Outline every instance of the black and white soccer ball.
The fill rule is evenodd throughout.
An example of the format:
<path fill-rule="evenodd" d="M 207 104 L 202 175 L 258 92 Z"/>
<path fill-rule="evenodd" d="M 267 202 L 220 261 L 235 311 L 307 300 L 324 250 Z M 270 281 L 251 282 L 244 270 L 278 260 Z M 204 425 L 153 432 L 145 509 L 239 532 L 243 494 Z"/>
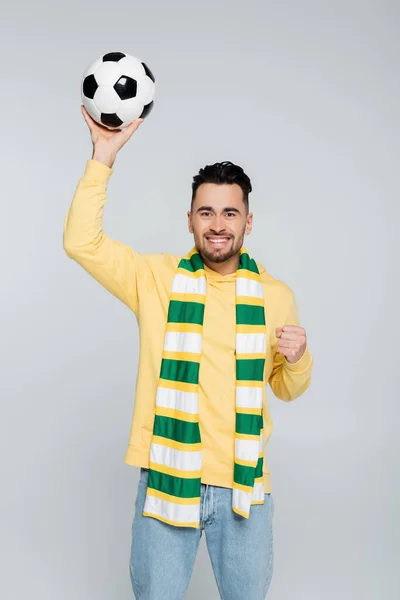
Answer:
<path fill-rule="evenodd" d="M 153 108 L 155 91 L 155 78 L 146 64 L 136 57 L 119 52 L 111 52 L 96 59 L 86 70 L 83 75 L 81 87 L 82 101 L 87 111 L 96 122 L 110 129 L 124 129 L 137 118 L 146 118 Z"/>

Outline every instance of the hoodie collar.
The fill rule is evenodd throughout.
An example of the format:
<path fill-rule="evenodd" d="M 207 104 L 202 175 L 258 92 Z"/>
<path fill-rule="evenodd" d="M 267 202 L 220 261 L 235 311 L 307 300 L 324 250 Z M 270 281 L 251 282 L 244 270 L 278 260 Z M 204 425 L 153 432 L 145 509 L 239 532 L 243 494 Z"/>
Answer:
<path fill-rule="evenodd" d="M 206 265 L 204 263 L 204 269 L 206 276 L 207 280 L 217 283 L 229 282 L 233 282 L 236 281 L 236 271 L 232 273 L 225 275 L 223 275 L 214 270 L 210 268 Z"/>

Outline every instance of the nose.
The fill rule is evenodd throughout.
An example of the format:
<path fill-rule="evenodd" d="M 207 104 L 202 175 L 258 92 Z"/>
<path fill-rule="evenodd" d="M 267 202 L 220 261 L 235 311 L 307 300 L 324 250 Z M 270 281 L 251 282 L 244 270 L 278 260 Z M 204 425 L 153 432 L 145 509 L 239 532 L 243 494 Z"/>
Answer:
<path fill-rule="evenodd" d="M 223 232 L 225 229 L 225 223 L 224 219 L 222 215 L 214 215 L 213 219 L 210 225 L 210 229 L 212 232 L 219 233 Z"/>

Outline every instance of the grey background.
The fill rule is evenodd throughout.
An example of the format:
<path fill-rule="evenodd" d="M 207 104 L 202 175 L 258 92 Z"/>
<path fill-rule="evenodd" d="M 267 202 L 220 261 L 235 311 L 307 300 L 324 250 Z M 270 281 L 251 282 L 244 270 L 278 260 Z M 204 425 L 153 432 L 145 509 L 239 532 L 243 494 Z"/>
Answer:
<path fill-rule="evenodd" d="M 128 565 L 131 527 L 138 471 L 123 464 L 130 426 L 137 361 L 138 335 L 134 315 L 63 254 L 62 222 L 91 151 L 90 137 L 80 112 L 79 82 L 84 68 L 99 54 L 121 50 L 145 59 L 157 78 L 157 103 L 153 113 L 117 158 L 105 214 L 105 232 L 140 251 L 184 253 L 192 246 L 186 223 L 191 178 L 203 164 L 229 159 L 243 166 L 253 181 L 254 232 L 246 244 L 254 256 L 294 290 L 315 363 L 312 385 L 303 397 L 288 405 L 269 396 L 275 428 L 268 447 L 275 504 L 275 573 L 268 598 L 272 600 L 369 600 L 398 598 L 399 528 L 398 410 L 399 310 L 398 262 L 399 182 L 399 3 L 394 1 L 328 1 L 234 2 L 82 2 L 67 0 L 59 2 L 15 2 L 2 9 L 1 30 L 2 197 L 1 204 L 1 415 L 0 428 L 1 484 L 1 599 L 131 599 Z M 218 597 L 203 538 L 187 596 L 190 600 Z"/>

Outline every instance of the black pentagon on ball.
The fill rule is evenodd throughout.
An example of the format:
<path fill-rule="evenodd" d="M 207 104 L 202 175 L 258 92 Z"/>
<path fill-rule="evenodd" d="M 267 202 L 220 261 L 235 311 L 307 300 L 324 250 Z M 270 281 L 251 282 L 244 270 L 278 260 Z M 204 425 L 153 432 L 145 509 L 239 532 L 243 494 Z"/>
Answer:
<path fill-rule="evenodd" d="M 147 76 L 155 83 L 155 78 L 153 74 L 147 65 L 143 62 L 142 61 L 142 66 L 143 66 Z"/>
<path fill-rule="evenodd" d="M 108 53 L 103 56 L 103 62 L 111 61 L 113 62 L 117 62 L 126 56 L 124 53 L 118 52 L 110 52 L 112 53 Z"/>
<path fill-rule="evenodd" d="M 145 105 L 141 114 L 138 118 L 143 118 L 143 119 L 147 117 L 153 108 L 154 104 L 154 101 L 151 101 L 149 104 Z"/>
<path fill-rule="evenodd" d="M 119 127 L 122 125 L 123 121 L 114 113 L 101 113 L 101 123 L 109 127 Z"/>
<path fill-rule="evenodd" d="M 118 80 L 113 86 L 116 92 L 121 99 L 122 100 L 132 99 L 132 98 L 136 97 L 137 89 L 137 82 L 132 77 L 122 75 Z"/>
<path fill-rule="evenodd" d="M 91 74 L 86 77 L 83 82 L 83 94 L 88 98 L 93 99 L 98 86 L 97 82 L 93 74 Z"/>

